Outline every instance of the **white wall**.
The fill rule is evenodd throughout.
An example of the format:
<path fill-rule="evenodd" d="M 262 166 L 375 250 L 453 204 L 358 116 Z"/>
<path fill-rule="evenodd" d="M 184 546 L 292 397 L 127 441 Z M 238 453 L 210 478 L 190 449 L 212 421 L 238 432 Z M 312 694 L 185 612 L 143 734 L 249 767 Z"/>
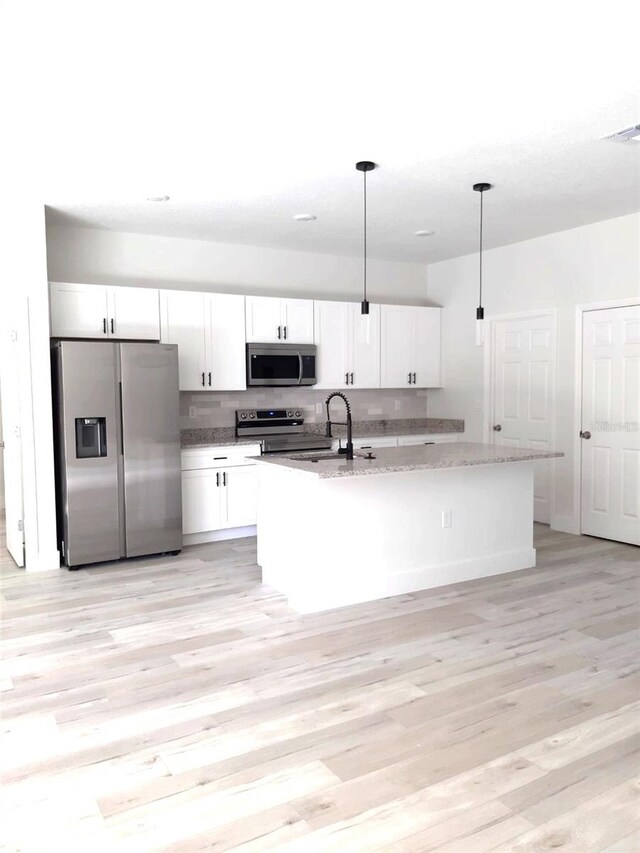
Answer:
<path fill-rule="evenodd" d="M 578 508 L 573 505 L 573 469 L 575 346 L 575 305 L 636 296 L 639 292 L 639 248 L 640 214 L 634 214 L 487 251 L 484 256 L 483 297 L 486 316 L 556 307 L 558 324 L 557 371 L 557 449 L 567 454 L 558 462 L 553 525 L 561 529 L 576 530 Z M 483 395 L 484 350 L 475 346 L 475 312 L 478 296 L 478 255 L 474 254 L 431 265 L 428 269 L 428 287 L 430 299 L 443 307 L 443 349 L 444 389 L 429 391 L 427 415 L 465 418 L 468 440 L 482 441 L 485 422 Z"/>
<path fill-rule="evenodd" d="M 351 299 L 359 301 L 362 297 L 362 258 L 349 257 L 163 237 L 60 226 L 51 226 L 47 228 L 48 279 L 75 282 L 168 287 L 184 289 L 216 289 L 227 292 Z M 424 264 L 372 260 L 368 261 L 368 290 L 371 300 L 427 304 L 426 269 Z"/>
<path fill-rule="evenodd" d="M 0 515 L 4 514 L 5 503 L 4 494 L 4 450 L 2 446 L 0 448 Z M 3 440 L 2 419 L 1 396 L 1 382 L 0 385 L 0 446 L 1 445 Z"/>

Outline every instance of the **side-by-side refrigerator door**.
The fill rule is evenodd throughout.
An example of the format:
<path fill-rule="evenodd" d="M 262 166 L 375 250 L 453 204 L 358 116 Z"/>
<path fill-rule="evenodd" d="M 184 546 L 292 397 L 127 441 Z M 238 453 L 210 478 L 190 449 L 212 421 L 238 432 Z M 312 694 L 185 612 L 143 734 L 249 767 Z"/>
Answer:
<path fill-rule="evenodd" d="M 182 518 L 178 368 L 177 349 L 176 345 L 124 343 L 120 346 L 124 483 L 124 504 L 126 553 L 128 557 L 178 550 L 182 549 Z"/>
<path fill-rule="evenodd" d="M 54 352 L 54 384 L 57 402 L 56 407 L 58 446 L 57 460 L 64 560 L 68 567 L 120 558 L 122 554 L 119 505 L 117 373 L 117 353 L 115 345 L 103 342 L 66 341 L 59 344 Z"/>

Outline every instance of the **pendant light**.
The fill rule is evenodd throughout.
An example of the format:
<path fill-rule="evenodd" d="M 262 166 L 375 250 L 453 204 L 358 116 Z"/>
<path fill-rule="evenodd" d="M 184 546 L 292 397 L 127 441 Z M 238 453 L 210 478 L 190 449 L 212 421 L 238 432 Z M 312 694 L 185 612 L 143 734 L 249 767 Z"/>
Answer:
<path fill-rule="evenodd" d="M 479 298 L 478 307 L 476 311 L 476 345 L 481 346 L 484 341 L 484 308 L 482 304 L 483 244 L 483 193 L 493 188 L 491 184 L 484 182 L 473 184 L 473 190 L 480 193 L 480 217 L 479 240 Z"/>
<path fill-rule="evenodd" d="M 367 299 L 367 205 L 366 188 L 367 184 L 366 177 L 368 172 L 376 168 L 376 164 L 371 161 L 360 161 L 356 163 L 356 170 L 363 172 L 363 299 L 361 303 L 361 315 L 369 315 L 369 303 Z"/>

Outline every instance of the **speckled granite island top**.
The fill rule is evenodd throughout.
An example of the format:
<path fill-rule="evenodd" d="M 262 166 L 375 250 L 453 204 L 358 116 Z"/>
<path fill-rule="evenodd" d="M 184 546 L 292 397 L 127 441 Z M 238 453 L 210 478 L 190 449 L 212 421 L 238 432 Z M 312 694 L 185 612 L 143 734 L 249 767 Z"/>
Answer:
<path fill-rule="evenodd" d="M 276 466 L 322 479 L 424 470 L 453 468 L 530 461 L 563 457 L 563 453 L 514 448 L 467 442 L 376 449 L 372 451 L 373 458 L 369 459 L 364 451 L 356 451 L 354 460 L 346 460 L 343 455 L 338 458 L 327 453 L 304 453 L 287 456 L 265 456 L 257 458 L 258 463 Z"/>

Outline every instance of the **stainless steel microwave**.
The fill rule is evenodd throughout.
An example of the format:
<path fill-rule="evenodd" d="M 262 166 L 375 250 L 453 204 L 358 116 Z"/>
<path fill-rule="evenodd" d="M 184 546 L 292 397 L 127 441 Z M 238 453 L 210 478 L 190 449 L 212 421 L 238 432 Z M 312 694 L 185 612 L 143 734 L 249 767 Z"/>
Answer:
<path fill-rule="evenodd" d="M 316 345 L 305 345 L 270 343 L 261 344 L 251 343 L 246 345 L 247 381 L 247 386 L 281 386 L 314 385 L 316 381 Z"/>

